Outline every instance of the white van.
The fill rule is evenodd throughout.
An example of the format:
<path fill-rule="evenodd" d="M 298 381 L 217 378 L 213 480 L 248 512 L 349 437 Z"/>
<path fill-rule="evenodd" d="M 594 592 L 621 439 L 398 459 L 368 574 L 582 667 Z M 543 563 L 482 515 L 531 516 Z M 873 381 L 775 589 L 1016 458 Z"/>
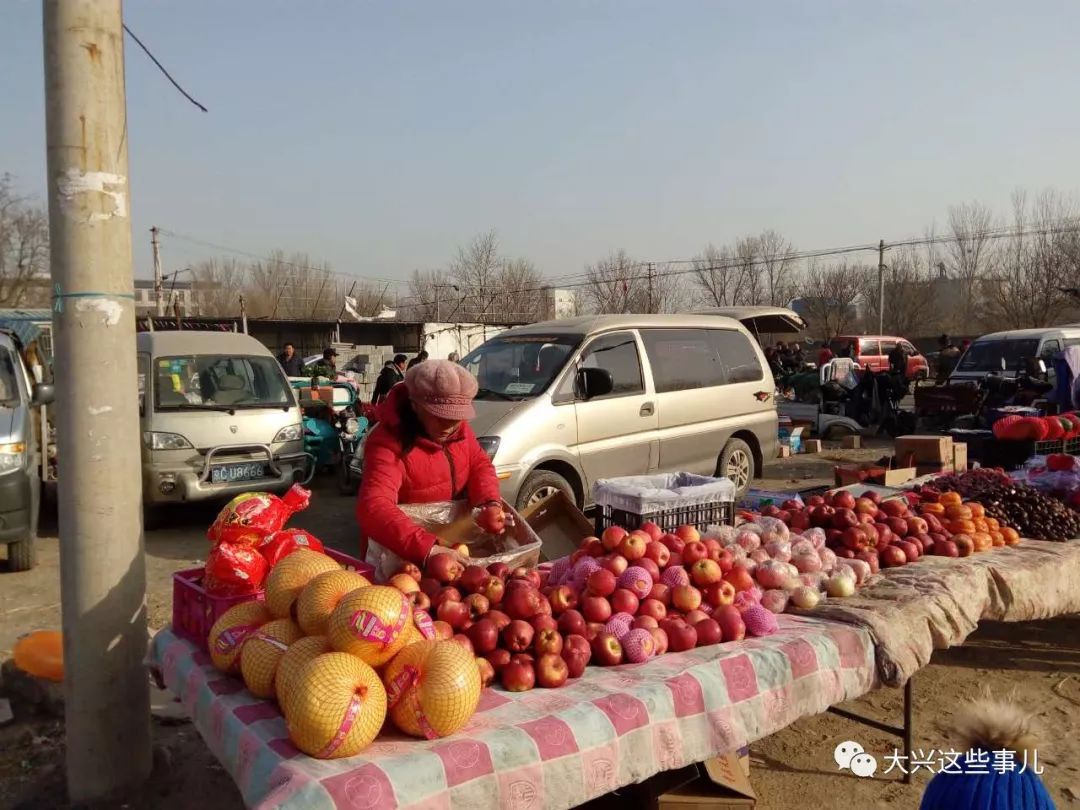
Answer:
<path fill-rule="evenodd" d="M 742 494 L 776 452 L 777 418 L 773 378 L 759 346 L 742 324 L 730 318 L 708 315 L 603 315 L 545 322 L 507 330 L 478 347 L 460 362 L 480 381 L 472 427 L 495 464 L 505 500 L 522 508 L 560 489 L 582 506 L 590 501 L 591 486 L 600 478 L 677 471 L 728 476 Z"/>
<path fill-rule="evenodd" d="M 1052 361 L 1055 355 L 1070 346 L 1080 345 L 1080 326 L 1061 326 L 1047 328 L 1014 330 L 987 334 L 976 339 L 959 360 L 948 381 L 953 384 L 981 379 L 991 373 L 997 373 L 1009 377 L 1014 377 L 1024 370 L 1026 359 L 1043 359 L 1052 378 Z"/>
<path fill-rule="evenodd" d="M 137 337 L 144 503 L 148 505 L 226 498 L 250 490 L 282 491 L 305 477 L 309 457 L 304 453 L 301 413 L 293 391 L 275 357 L 262 343 L 244 334 L 200 331 L 141 332 Z"/>

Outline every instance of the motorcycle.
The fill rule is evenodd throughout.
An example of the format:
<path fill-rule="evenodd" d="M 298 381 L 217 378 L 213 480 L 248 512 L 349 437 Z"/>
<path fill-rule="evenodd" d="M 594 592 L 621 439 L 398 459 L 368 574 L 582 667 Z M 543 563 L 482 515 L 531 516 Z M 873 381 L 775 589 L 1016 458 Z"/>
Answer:
<path fill-rule="evenodd" d="M 366 406 L 361 406 L 361 413 L 353 413 L 352 409 L 342 412 L 338 417 L 338 431 L 339 451 L 338 472 L 339 490 L 342 495 L 352 495 L 356 493 L 360 477 L 360 466 L 356 463 L 357 452 L 372 424 L 370 415 L 362 412 Z"/>

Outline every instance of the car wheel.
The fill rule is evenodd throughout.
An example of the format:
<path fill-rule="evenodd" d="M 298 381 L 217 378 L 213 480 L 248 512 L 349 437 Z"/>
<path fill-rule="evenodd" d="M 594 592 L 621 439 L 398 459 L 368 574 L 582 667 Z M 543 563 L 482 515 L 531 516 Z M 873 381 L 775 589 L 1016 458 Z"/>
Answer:
<path fill-rule="evenodd" d="M 546 470 L 539 470 L 530 474 L 525 480 L 518 494 L 516 502 L 516 509 L 522 510 L 535 504 L 552 495 L 557 491 L 562 491 L 571 501 L 576 503 L 576 496 L 570 483 L 562 476 L 554 472 Z"/>
<path fill-rule="evenodd" d="M 732 439 L 724 446 L 719 460 L 717 472 L 719 476 L 726 477 L 736 485 L 736 499 L 742 498 L 750 488 L 750 484 L 755 474 L 755 464 L 753 454 L 748 444 L 740 439 Z"/>
<path fill-rule="evenodd" d="M 32 534 L 26 539 L 8 544 L 8 566 L 10 571 L 15 572 L 29 571 L 36 566 L 36 536 Z"/>

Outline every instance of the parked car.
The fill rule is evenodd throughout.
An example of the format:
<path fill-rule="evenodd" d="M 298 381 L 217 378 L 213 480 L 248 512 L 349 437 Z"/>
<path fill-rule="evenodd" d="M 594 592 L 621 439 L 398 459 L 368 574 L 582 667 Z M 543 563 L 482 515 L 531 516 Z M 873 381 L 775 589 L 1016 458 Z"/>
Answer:
<path fill-rule="evenodd" d="M 244 334 L 189 331 L 144 332 L 137 335 L 144 503 L 149 506 L 229 497 L 250 490 L 282 491 L 306 476 L 309 458 L 304 452 L 300 407 L 284 374 L 272 353 L 262 343 Z"/>
<path fill-rule="evenodd" d="M 592 485 L 601 478 L 675 471 L 728 476 L 742 494 L 777 449 L 777 418 L 773 379 L 759 346 L 745 327 L 731 318 L 708 315 L 603 315 L 545 322 L 506 330 L 477 348 L 460 361 L 480 380 L 473 429 L 494 462 L 505 499 L 522 508 L 560 489 L 582 506 L 591 502 Z"/>
<path fill-rule="evenodd" d="M 829 347 L 838 357 L 844 347 L 857 343 L 858 352 L 853 358 L 861 367 L 876 371 L 889 371 L 888 355 L 900 344 L 908 355 L 906 377 L 910 380 L 923 380 L 928 379 L 930 366 L 925 356 L 921 353 L 906 339 L 893 336 L 864 335 L 860 336 L 838 336 L 829 341 Z"/>
<path fill-rule="evenodd" d="M 41 460 L 40 431 L 35 429 L 34 414 L 38 406 L 49 404 L 53 398 L 53 386 L 42 383 L 35 383 L 23 359 L 23 348 L 15 332 L 0 328 L 0 424 L 5 426 L 0 433 L 0 543 L 6 543 L 8 548 L 8 567 L 10 571 L 30 570 L 36 563 L 36 541 L 41 492 Z"/>
<path fill-rule="evenodd" d="M 1045 362 L 1050 378 L 1053 379 L 1053 358 L 1063 349 L 1080 344 L 1080 326 L 1062 326 L 1049 328 L 1013 330 L 988 334 L 975 339 L 962 356 L 949 377 L 950 384 L 978 380 L 993 372 L 1008 377 L 1014 377 L 1025 371 L 1025 359 L 1040 359 Z"/>

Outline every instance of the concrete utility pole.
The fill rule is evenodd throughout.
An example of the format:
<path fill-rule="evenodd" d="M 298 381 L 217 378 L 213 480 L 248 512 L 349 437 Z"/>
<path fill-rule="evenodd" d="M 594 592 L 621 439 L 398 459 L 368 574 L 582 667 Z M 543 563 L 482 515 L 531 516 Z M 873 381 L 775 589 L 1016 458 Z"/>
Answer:
<path fill-rule="evenodd" d="M 149 776 L 152 762 L 148 685 L 143 659 L 147 650 L 146 583 L 141 516 L 140 445 L 138 407 L 121 0 L 43 0 L 47 159 L 52 277 L 57 293 L 54 317 L 59 455 L 63 460 L 59 499 L 67 780 L 69 799 L 76 804 L 105 798 L 140 784 Z"/>
<path fill-rule="evenodd" d="M 163 298 L 163 276 L 160 255 L 160 247 L 158 239 L 158 228 L 155 226 L 150 229 L 152 237 L 151 241 L 153 262 L 154 282 L 155 311 L 157 316 L 161 317 L 165 315 L 165 304 Z"/>
<path fill-rule="evenodd" d="M 653 314 L 655 311 L 654 298 L 654 266 L 651 261 L 647 266 L 647 281 L 648 303 L 648 313 Z"/>
<path fill-rule="evenodd" d="M 885 291 L 884 273 L 885 269 L 884 256 L 885 244 L 883 240 L 879 240 L 878 290 L 879 298 L 879 326 L 878 335 L 884 334 L 884 313 Z"/>

